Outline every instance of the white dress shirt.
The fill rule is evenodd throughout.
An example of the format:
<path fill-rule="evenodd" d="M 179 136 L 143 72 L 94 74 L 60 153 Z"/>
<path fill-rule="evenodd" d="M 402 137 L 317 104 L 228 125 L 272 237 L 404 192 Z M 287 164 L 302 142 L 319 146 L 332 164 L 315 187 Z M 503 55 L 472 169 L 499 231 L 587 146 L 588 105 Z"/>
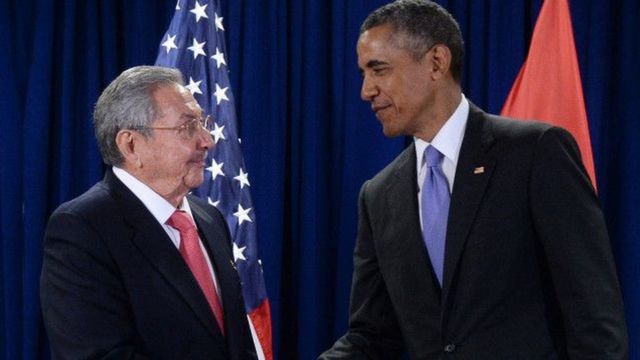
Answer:
<path fill-rule="evenodd" d="M 417 181 L 419 190 L 418 195 L 420 222 L 422 229 L 422 220 L 421 195 L 422 187 L 426 173 L 426 165 L 423 158 L 423 154 L 427 146 L 431 145 L 444 155 L 442 166 L 443 173 L 447 179 L 450 193 L 452 192 L 459 154 L 467 123 L 469 111 L 469 103 L 464 94 L 461 94 L 461 100 L 459 105 L 450 117 L 445 123 L 430 143 L 416 137 L 414 137 L 414 141 L 416 154 Z"/>
<path fill-rule="evenodd" d="M 112 168 L 114 174 L 146 207 L 163 228 L 177 249 L 179 249 L 181 238 L 178 230 L 166 224 L 167 221 L 176 210 L 180 210 L 185 211 L 195 224 L 192 213 L 190 209 L 188 201 L 184 198 L 179 208 L 177 209 L 170 203 L 145 184 L 124 170 L 114 166 Z M 220 294 L 217 279 L 207 252 L 201 239 L 199 238 L 200 247 L 203 253 L 213 280 L 216 292 L 220 298 Z M 221 298 L 220 302 L 222 306 Z"/>

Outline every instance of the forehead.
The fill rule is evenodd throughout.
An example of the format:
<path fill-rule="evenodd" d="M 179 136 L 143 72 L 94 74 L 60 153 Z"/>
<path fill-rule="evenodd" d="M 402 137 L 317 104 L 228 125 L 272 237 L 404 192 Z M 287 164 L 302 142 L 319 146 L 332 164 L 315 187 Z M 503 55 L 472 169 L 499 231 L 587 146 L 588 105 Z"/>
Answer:
<path fill-rule="evenodd" d="M 389 61 L 393 58 L 399 56 L 410 56 L 409 52 L 399 46 L 399 37 L 404 36 L 401 34 L 397 34 L 389 23 L 373 27 L 360 34 L 357 44 L 358 65 L 362 69 L 370 66 L 369 62 L 374 61 Z"/>
<path fill-rule="evenodd" d="M 183 86 L 176 83 L 176 84 L 160 86 L 153 90 L 152 94 L 157 108 L 163 114 L 169 114 L 175 112 L 180 116 L 185 114 L 192 115 L 199 115 L 202 111 L 199 105 L 191 93 Z"/>

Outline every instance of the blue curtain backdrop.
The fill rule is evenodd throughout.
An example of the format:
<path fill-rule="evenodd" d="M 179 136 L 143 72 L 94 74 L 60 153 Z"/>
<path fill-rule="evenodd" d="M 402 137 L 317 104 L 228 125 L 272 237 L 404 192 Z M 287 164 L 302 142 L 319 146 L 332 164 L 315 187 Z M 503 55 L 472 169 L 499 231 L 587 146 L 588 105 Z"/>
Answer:
<path fill-rule="evenodd" d="M 331 344 L 346 328 L 356 217 L 356 198 L 360 185 L 395 157 L 406 144 L 406 139 L 385 139 L 368 105 L 359 100 L 360 77 L 356 65 L 355 47 L 359 25 L 368 13 L 386 1 L 358 0 L 223 0 L 223 11 L 229 51 L 227 55 L 238 108 L 241 135 L 255 203 L 261 251 L 272 308 L 276 356 L 280 359 L 311 359 Z M 41 322 L 38 292 L 42 235 L 49 214 L 58 204 L 80 194 L 102 177 L 103 169 L 93 136 L 90 111 L 103 87 L 126 67 L 154 63 L 159 43 L 173 13 L 175 0 L 97 0 L 36 1 L 0 0 L 0 142 L 2 149 L 0 156 L 0 359 L 48 359 L 47 341 Z M 640 359 L 640 141 L 640 73 L 638 63 L 640 55 L 640 3 L 636 0 L 570 1 L 601 198 L 607 220 L 623 292 L 632 347 L 632 359 Z M 542 1 L 440 1 L 459 20 L 466 42 L 467 58 L 463 80 L 464 93 L 479 106 L 498 113 L 525 57 L 532 29 Z M 553 66 L 554 54 L 549 53 L 549 66 Z"/>

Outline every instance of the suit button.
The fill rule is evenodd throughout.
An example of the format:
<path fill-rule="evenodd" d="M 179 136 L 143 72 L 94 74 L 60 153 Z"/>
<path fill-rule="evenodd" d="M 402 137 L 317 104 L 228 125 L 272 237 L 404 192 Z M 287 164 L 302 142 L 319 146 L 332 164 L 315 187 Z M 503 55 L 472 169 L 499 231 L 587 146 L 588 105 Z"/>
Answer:
<path fill-rule="evenodd" d="M 444 348 L 444 352 L 447 353 L 452 353 L 454 352 L 456 347 L 455 344 L 451 343 L 452 344 L 447 344 Z"/>

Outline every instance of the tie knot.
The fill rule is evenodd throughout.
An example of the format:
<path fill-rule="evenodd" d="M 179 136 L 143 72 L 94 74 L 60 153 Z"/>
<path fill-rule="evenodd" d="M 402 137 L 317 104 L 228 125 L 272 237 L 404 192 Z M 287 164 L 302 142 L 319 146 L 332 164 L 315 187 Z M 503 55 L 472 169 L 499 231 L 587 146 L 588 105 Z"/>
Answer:
<path fill-rule="evenodd" d="M 428 145 L 424 152 L 424 160 L 426 164 L 426 166 L 431 167 L 440 165 L 441 162 L 443 158 L 443 154 L 437 150 L 434 146 Z"/>
<path fill-rule="evenodd" d="M 196 227 L 195 225 L 187 213 L 181 210 L 176 210 L 167 221 L 166 223 L 181 232 L 190 230 Z"/>

